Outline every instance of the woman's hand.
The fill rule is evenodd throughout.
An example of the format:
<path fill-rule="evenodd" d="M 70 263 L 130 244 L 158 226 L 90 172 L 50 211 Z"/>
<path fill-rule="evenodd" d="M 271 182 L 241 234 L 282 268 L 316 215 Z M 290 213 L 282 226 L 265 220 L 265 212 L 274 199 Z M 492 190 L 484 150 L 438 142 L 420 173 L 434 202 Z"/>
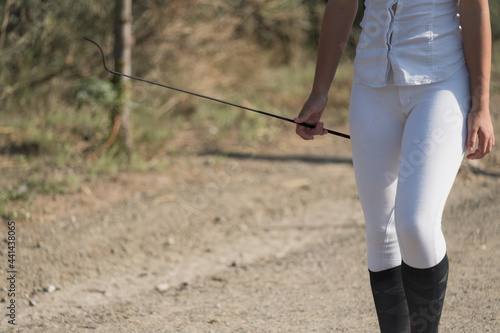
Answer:
<path fill-rule="evenodd" d="M 301 111 L 298 116 L 293 120 L 299 124 L 296 128 L 296 132 L 299 136 L 305 140 L 313 140 L 315 135 L 323 135 L 328 133 L 323 127 L 323 122 L 320 122 L 321 117 L 326 105 L 328 99 L 326 96 L 318 95 L 311 95 L 303 106 Z M 315 126 L 314 128 L 310 128 L 300 125 L 300 123 L 307 123 Z"/>
<path fill-rule="evenodd" d="M 494 132 L 489 110 L 473 110 L 470 111 L 467 120 L 467 133 L 466 146 L 468 151 L 473 151 L 477 140 L 477 149 L 471 154 L 467 155 L 467 159 L 480 159 L 487 155 L 491 151 L 495 141 Z"/>

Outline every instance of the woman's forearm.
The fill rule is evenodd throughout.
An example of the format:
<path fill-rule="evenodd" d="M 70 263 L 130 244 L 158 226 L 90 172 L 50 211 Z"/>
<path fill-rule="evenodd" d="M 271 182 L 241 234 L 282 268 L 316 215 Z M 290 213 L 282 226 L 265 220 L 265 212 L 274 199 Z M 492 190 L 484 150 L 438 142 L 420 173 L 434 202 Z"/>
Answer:
<path fill-rule="evenodd" d="M 472 105 L 471 111 L 489 112 L 489 96 L 492 46 L 491 45 L 491 30 L 488 0 L 460 0 L 460 19 L 462 28 L 462 32 L 464 51 L 470 78 Z"/>
<path fill-rule="evenodd" d="M 357 5 L 358 1 L 350 0 L 330 0 L 327 5 L 322 22 L 316 68 L 315 77 L 311 94 L 327 96 L 329 90 L 339 63 L 347 42 L 350 32 L 357 10 Z"/>

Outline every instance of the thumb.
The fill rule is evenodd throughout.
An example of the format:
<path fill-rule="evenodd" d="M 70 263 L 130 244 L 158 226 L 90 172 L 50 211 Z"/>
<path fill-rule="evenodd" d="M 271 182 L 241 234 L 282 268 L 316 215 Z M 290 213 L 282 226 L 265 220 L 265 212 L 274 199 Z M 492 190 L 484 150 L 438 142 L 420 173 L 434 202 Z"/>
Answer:
<path fill-rule="evenodd" d="M 302 123 L 306 120 L 305 119 L 300 117 L 300 116 L 297 117 L 293 119 L 296 123 Z"/>

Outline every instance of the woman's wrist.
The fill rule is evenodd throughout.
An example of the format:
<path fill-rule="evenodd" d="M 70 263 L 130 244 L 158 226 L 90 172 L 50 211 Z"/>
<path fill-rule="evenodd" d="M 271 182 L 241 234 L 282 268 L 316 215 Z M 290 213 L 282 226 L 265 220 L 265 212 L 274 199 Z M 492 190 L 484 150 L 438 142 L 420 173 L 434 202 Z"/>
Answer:
<path fill-rule="evenodd" d="M 310 94 L 310 98 L 318 99 L 322 100 L 326 102 L 328 99 L 328 90 L 317 90 L 313 89 Z"/>
<path fill-rule="evenodd" d="M 475 113 L 481 114 L 483 113 L 490 114 L 489 97 L 485 97 L 483 98 L 479 98 L 475 99 L 473 98 L 471 105 L 470 112 Z"/>

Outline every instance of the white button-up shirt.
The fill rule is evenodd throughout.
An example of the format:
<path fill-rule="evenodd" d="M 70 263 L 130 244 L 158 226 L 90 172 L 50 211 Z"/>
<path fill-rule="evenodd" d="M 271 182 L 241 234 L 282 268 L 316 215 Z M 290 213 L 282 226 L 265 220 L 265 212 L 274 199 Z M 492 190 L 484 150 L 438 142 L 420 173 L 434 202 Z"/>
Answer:
<path fill-rule="evenodd" d="M 393 71 L 395 85 L 418 85 L 441 81 L 452 75 L 465 64 L 458 13 L 458 0 L 365 0 L 365 11 L 361 25 L 363 29 L 357 46 L 354 64 L 354 77 L 357 82 L 361 82 L 373 87 L 385 86 L 390 67 Z"/>

